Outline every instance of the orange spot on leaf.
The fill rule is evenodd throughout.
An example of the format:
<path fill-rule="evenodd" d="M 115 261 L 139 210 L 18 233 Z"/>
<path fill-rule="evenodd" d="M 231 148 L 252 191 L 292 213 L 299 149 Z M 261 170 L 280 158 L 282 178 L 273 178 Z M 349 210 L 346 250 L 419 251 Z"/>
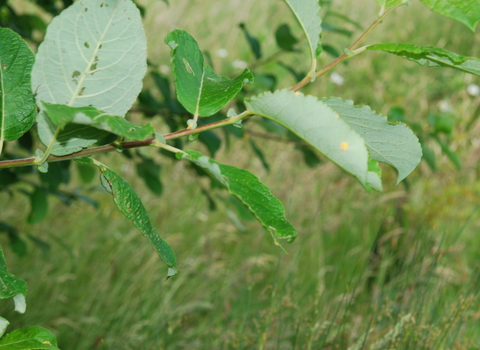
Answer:
<path fill-rule="evenodd" d="M 343 150 L 347 150 L 349 146 L 347 142 L 342 142 L 340 146 L 340 149 Z"/>

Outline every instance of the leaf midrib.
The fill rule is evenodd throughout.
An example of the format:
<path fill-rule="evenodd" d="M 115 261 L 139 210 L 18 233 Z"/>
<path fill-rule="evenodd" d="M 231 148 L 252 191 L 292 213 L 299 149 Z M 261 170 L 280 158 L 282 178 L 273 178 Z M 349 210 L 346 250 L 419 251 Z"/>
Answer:
<path fill-rule="evenodd" d="M 106 26 L 104 31 L 100 37 L 95 48 L 95 49 L 92 54 L 91 58 L 84 71 L 82 74 L 81 78 L 73 95 L 68 105 L 72 107 L 81 90 L 82 90 L 83 84 L 84 81 L 89 72 L 90 67 L 91 67 L 95 60 L 96 55 L 98 52 L 105 36 L 107 32 L 110 28 L 110 26 L 118 8 L 118 1 L 117 3 L 107 25 Z"/>

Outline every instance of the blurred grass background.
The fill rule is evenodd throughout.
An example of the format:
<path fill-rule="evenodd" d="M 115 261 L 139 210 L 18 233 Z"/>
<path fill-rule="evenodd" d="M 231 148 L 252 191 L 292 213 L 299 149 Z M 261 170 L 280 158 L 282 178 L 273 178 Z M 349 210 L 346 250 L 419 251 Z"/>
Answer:
<path fill-rule="evenodd" d="M 303 90 L 317 96 L 338 96 L 387 114 L 391 107 L 402 106 L 408 119 L 427 127 L 427 114 L 439 112 L 440 103 L 447 103 L 457 125 L 450 143 L 464 163 L 460 172 L 433 146 L 440 170 L 433 173 L 423 162 L 408 179 L 409 191 L 402 184 L 395 186 L 395 173 L 385 166 L 385 192 L 366 194 L 360 185 L 327 161 L 314 169 L 306 166 L 294 146 L 267 139 L 257 139 L 271 165 L 268 173 L 257 158 L 246 152 L 243 141 L 236 141 L 230 148 L 222 147 L 217 160 L 252 171 L 284 202 L 288 217 L 299 230 L 297 241 L 284 247 L 290 252 L 285 256 L 256 222 L 246 222 L 246 231 L 241 233 L 229 219 L 226 207 L 211 212 L 200 188 L 209 185 L 193 176 L 183 162 L 172 162 L 150 150 L 141 151 L 162 163 L 163 196 L 154 196 L 136 176 L 132 165 L 115 153 L 101 158 L 126 177 L 141 196 L 156 228 L 177 251 L 179 275 L 165 281 L 166 269 L 145 238 L 116 209 L 109 195 L 93 187 L 88 194 L 100 203 L 99 211 L 79 201 L 67 207 L 52 200 L 47 220 L 34 226 L 26 224 L 28 198 L 0 196 L 5 203 L 1 218 L 17 226 L 23 234 L 33 233 L 51 245 L 47 251 L 30 244 L 28 256 L 19 258 L 6 248 L 7 263 L 12 273 L 28 282 L 27 311 L 24 315 L 14 314 L 11 300 L 2 302 L 1 314 L 11 322 L 11 329 L 38 324 L 55 332 L 63 349 L 480 349 L 479 272 L 479 144 L 477 116 L 480 98 L 466 94 L 466 85 L 479 82 L 479 78 L 451 70 L 422 67 L 385 54 L 367 52 L 334 70 L 346 79 L 343 85 L 332 84 L 328 75 Z M 157 66 L 169 65 L 169 49 L 162 41 L 172 28 L 186 29 L 211 55 L 216 71 L 227 76 L 237 73 L 231 62 L 238 59 L 254 65 L 254 58 L 238 25 L 241 21 L 261 41 L 265 58 L 277 52 L 273 31 L 282 23 L 289 23 L 298 38 L 302 33 L 281 0 L 173 1 L 168 8 L 163 1 L 144 0 L 147 11 L 145 23 L 149 45 L 149 59 Z M 432 13 L 416 0 L 389 16 L 364 43 L 404 42 L 441 47 L 460 54 L 480 57 L 479 37 L 460 24 Z M 373 0 L 369 2 L 335 1 L 331 8 L 359 22 L 365 29 L 375 18 L 379 8 Z M 280 89 L 296 83 L 291 76 L 274 63 L 267 63 L 259 71 L 277 74 Z M 325 31 L 323 41 L 343 49 L 353 40 Z M 299 69 L 310 64 L 300 55 L 286 54 L 280 60 Z M 217 57 L 218 49 L 227 49 L 228 57 Z M 205 151 L 198 141 L 188 146 Z M 321 66 L 332 59 L 323 53 Z"/>

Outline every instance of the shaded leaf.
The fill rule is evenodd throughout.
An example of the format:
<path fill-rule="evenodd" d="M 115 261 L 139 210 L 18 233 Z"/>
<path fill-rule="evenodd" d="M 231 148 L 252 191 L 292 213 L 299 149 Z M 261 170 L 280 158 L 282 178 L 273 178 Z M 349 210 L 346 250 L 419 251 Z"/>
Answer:
<path fill-rule="evenodd" d="M 412 172 L 421 160 L 422 154 L 420 145 L 418 139 L 412 131 L 404 124 L 397 124 L 393 125 L 389 123 L 386 117 L 378 114 L 367 106 L 358 107 L 354 105 L 352 101 L 344 101 L 338 98 L 325 98 L 321 100 L 339 114 L 341 119 L 348 123 L 350 127 L 363 137 L 372 159 L 378 161 L 391 165 L 397 169 L 398 173 L 397 184 Z"/>
<path fill-rule="evenodd" d="M 107 144 L 116 140 L 117 136 L 106 131 L 85 125 L 78 125 L 73 123 L 65 126 L 58 137 L 50 153 L 57 156 L 68 155 L 77 152 L 89 146 L 97 144 Z M 37 121 L 38 133 L 40 138 L 44 144 L 48 144 L 52 139 L 57 127 L 53 124 L 44 111 L 41 111 L 37 117 Z"/>
<path fill-rule="evenodd" d="M 31 209 L 27 220 L 29 224 L 35 224 L 41 221 L 46 217 L 48 210 L 48 201 L 47 194 L 43 188 L 37 187 L 30 196 Z"/>
<path fill-rule="evenodd" d="M 442 140 L 437 136 L 439 135 L 431 135 L 432 138 L 439 144 L 441 148 L 443 153 L 445 154 L 458 170 L 461 170 L 462 166 L 460 158 L 457 153 L 452 150 L 447 143 Z"/>
<path fill-rule="evenodd" d="M 132 220 L 134 224 L 148 239 L 162 259 L 166 263 L 169 268 L 175 268 L 176 264 L 176 259 L 175 254 L 170 246 L 158 233 L 152 225 L 145 209 L 139 197 L 129 184 L 117 174 L 102 164 L 100 163 L 93 163 L 98 166 L 101 172 L 101 178 L 102 184 L 109 193 L 111 193 L 118 208 L 128 219 Z"/>
<path fill-rule="evenodd" d="M 295 51 L 295 50 L 294 46 L 298 43 L 298 39 L 294 37 L 292 33 L 288 24 L 281 24 L 277 29 L 275 33 L 275 37 L 277 45 L 282 49 L 288 51 Z"/>
<path fill-rule="evenodd" d="M 424 46 L 419 46 L 411 44 L 388 43 L 372 45 L 367 47 L 368 50 L 376 50 L 388 52 L 418 63 L 422 66 L 426 64 L 432 67 L 436 66 L 453 68 L 465 72 L 476 75 L 480 75 L 480 59 L 458 55 L 439 48 Z"/>
<path fill-rule="evenodd" d="M 249 111 L 277 122 L 290 130 L 345 170 L 355 176 L 362 184 L 366 184 L 368 155 L 363 138 L 350 128 L 345 121 L 338 117 L 337 113 L 324 103 L 312 96 L 306 96 L 298 92 L 282 90 L 274 93 L 265 93 L 255 97 L 247 98 L 245 103 Z"/>
<path fill-rule="evenodd" d="M 81 179 L 84 184 L 87 184 L 91 182 L 94 178 L 97 173 L 96 172 L 94 167 L 89 164 L 85 164 L 83 163 L 77 162 L 77 168 Z"/>
<path fill-rule="evenodd" d="M 288 242 L 293 241 L 297 235 L 295 228 L 285 219 L 285 210 L 281 202 L 271 194 L 270 190 L 258 180 L 258 178 L 249 172 L 232 166 L 221 164 L 211 159 L 196 151 L 187 150 L 184 157 L 203 169 L 213 178 L 221 184 L 236 198 L 245 205 L 266 229 L 271 233 L 274 238 L 287 239 Z"/>
<path fill-rule="evenodd" d="M 270 170 L 270 167 L 263 153 L 263 152 L 256 144 L 251 138 L 249 141 L 249 142 L 252 149 L 257 156 L 260 160 L 265 169 L 268 171 Z"/>
<path fill-rule="evenodd" d="M 63 128 L 66 124 L 71 123 L 90 126 L 97 129 L 106 131 L 116 135 L 134 140 L 144 140 L 150 137 L 154 131 L 153 127 L 149 124 L 145 126 L 141 126 L 134 124 L 127 120 L 119 116 L 109 115 L 102 111 L 90 106 L 84 107 L 71 107 L 66 105 L 54 104 L 47 104 L 42 102 L 45 111 L 51 121 L 59 127 Z"/>
<path fill-rule="evenodd" d="M 137 173 L 144 181 L 147 186 L 154 194 L 159 195 L 163 194 L 163 186 L 160 180 L 160 169 L 161 169 L 159 165 L 154 163 L 150 158 L 148 161 L 142 161 L 141 163 L 137 163 L 136 167 Z"/>
<path fill-rule="evenodd" d="M 425 160 L 429 167 L 434 171 L 438 170 L 436 164 L 436 159 L 435 154 L 432 149 L 423 144 L 422 143 L 423 160 Z"/>
<path fill-rule="evenodd" d="M 217 151 L 220 149 L 221 145 L 221 139 L 212 131 L 208 130 L 199 134 L 199 141 L 201 142 L 207 147 L 209 151 L 211 156 L 214 157 Z"/>
<path fill-rule="evenodd" d="M 260 43 L 258 39 L 250 34 L 244 23 L 240 23 L 239 26 L 244 33 L 247 41 L 249 44 L 250 48 L 254 55 L 256 59 L 260 59 L 262 56 Z"/>
<path fill-rule="evenodd" d="M 41 327 L 26 327 L 11 332 L 7 334 L 2 338 L 0 340 L 0 349 L 11 350 L 25 350 L 56 349 L 58 350 L 56 337 L 49 331 Z"/>
<path fill-rule="evenodd" d="M 300 151 L 303 157 L 303 159 L 305 163 L 308 167 L 313 168 L 321 164 L 321 160 L 320 159 L 317 155 L 312 149 L 311 147 L 304 145 L 296 145 L 295 148 L 296 149 Z"/>
<path fill-rule="evenodd" d="M 165 42 L 171 47 L 172 62 L 175 78 L 176 92 L 179 100 L 190 113 L 200 116 L 210 116 L 217 112 L 241 90 L 244 84 L 253 82 L 253 76 L 247 69 L 239 76 L 233 80 L 216 75 L 210 66 L 204 64 L 204 58 L 196 42 L 191 35 L 184 31 L 180 30 L 174 30 L 165 38 Z"/>
<path fill-rule="evenodd" d="M 295 15 L 306 35 L 310 49 L 312 62 L 312 66 L 311 70 L 312 72 L 316 70 L 316 58 L 320 55 L 322 47 L 320 43 L 320 38 L 322 29 L 321 24 L 321 20 L 319 16 L 320 7 L 318 1 L 319 0 L 285 0 Z"/>
<path fill-rule="evenodd" d="M 4 140 L 16 140 L 29 130 L 35 121 L 36 109 L 33 94 L 30 83 L 31 77 L 31 72 L 35 57 L 33 53 L 21 37 L 10 29 L 0 28 L 0 154 Z"/>
<path fill-rule="evenodd" d="M 109 0 L 100 2 L 96 0 L 83 0 L 76 2 L 53 20 L 49 26 L 44 41 L 39 47 L 32 73 L 32 88 L 37 91 L 37 104 L 42 108 L 40 101 L 55 104 L 63 104 L 74 107 L 93 106 L 109 114 L 123 117 L 135 100 L 142 87 L 142 80 L 146 70 L 146 41 L 139 11 L 131 0 Z M 91 145 L 91 137 L 84 141 L 77 134 L 76 130 L 72 126 L 70 130 L 63 130 L 58 139 L 75 136 L 77 148 L 62 148 L 62 142 L 55 142 L 56 155 L 72 153 Z M 41 140 L 45 145 L 49 144 L 57 128 L 46 121 L 44 117 L 38 120 Z M 76 126 L 81 130 L 85 128 Z"/>
<path fill-rule="evenodd" d="M 476 0 L 420 0 L 433 11 L 443 16 L 457 20 L 464 24 L 473 32 L 475 32 L 476 25 L 480 20 L 480 3 Z"/>

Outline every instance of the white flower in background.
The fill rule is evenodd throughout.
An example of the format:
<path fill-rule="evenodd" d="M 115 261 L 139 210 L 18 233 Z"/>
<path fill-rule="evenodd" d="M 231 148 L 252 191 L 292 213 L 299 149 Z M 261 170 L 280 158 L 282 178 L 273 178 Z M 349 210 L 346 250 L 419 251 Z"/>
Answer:
<path fill-rule="evenodd" d="M 232 62 L 232 66 L 235 68 L 242 69 L 246 69 L 248 65 L 247 62 L 246 62 L 242 60 L 235 60 Z"/>
<path fill-rule="evenodd" d="M 438 109 L 439 107 L 440 111 L 445 112 L 449 110 L 450 110 L 450 106 L 449 102 L 445 100 L 442 100 L 438 102 Z"/>
<path fill-rule="evenodd" d="M 330 76 L 330 81 L 335 84 L 338 85 L 343 85 L 344 81 L 344 78 L 339 74 L 335 72 L 333 72 Z"/>
<path fill-rule="evenodd" d="M 467 87 L 467 93 L 472 96 L 479 96 L 480 94 L 480 87 L 476 84 L 469 84 Z"/>
<path fill-rule="evenodd" d="M 161 65 L 160 68 L 160 72 L 164 74 L 168 74 L 170 71 L 170 67 L 167 65 Z"/>
<path fill-rule="evenodd" d="M 224 48 L 221 48 L 217 50 L 217 56 L 221 58 L 224 58 L 228 56 L 228 50 Z"/>

